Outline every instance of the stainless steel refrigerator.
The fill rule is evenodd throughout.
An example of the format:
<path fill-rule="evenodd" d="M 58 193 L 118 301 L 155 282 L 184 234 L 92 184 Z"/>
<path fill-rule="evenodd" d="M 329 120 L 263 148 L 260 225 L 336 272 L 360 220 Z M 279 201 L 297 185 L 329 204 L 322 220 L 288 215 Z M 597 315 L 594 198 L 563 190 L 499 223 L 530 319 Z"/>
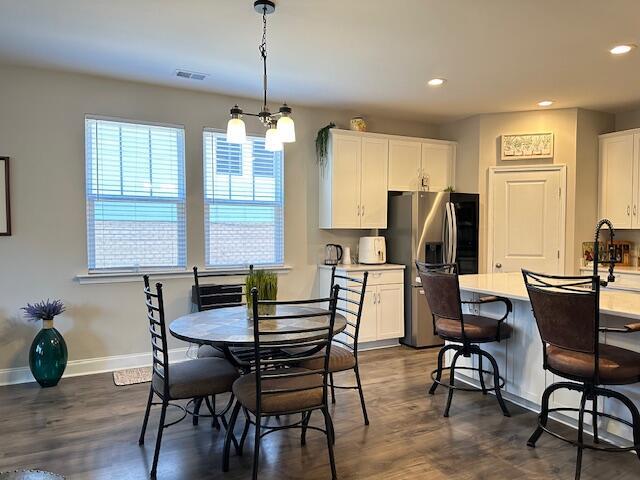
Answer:
<path fill-rule="evenodd" d="M 431 313 L 425 298 L 415 264 L 416 260 L 429 263 L 457 263 L 459 274 L 478 273 L 478 243 L 479 203 L 477 194 L 438 192 L 407 192 L 399 194 L 390 194 L 388 212 L 388 227 L 384 234 L 386 238 L 388 262 L 406 265 L 405 274 L 405 335 L 401 342 L 412 347 L 424 347 L 437 346 L 443 343 L 434 333 Z"/>

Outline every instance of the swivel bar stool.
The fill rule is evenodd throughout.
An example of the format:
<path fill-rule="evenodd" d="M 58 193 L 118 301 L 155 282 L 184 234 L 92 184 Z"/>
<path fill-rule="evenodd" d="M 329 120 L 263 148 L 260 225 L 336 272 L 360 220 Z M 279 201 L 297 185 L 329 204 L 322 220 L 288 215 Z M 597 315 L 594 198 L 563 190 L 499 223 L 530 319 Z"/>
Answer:
<path fill-rule="evenodd" d="M 504 385 L 504 379 L 500 377 L 498 365 L 493 356 L 480 348 L 477 344 L 496 342 L 510 338 L 511 334 L 511 326 L 503 322 L 512 310 L 512 305 L 510 299 L 494 296 L 481 298 L 477 301 L 461 301 L 457 268 L 456 264 L 429 264 L 416 262 L 423 289 L 432 314 L 434 333 L 445 341 L 454 342 L 446 345 L 439 351 L 437 369 L 432 372 L 433 384 L 428 392 L 433 396 L 439 384 L 449 389 L 447 401 L 443 416 L 448 418 L 454 390 L 469 391 L 480 391 L 484 394 L 491 390 L 495 391 L 496 397 L 504 416 L 510 416 L 501 394 L 501 389 Z M 507 310 L 502 318 L 496 319 L 477 315 L 463 314 L 461 304 L 486 304 L 496 302 L 503 302 Z M 469 370 L 478 372 L 481 388 L 455 386 L 455 370 Z M 449 369 L 450 373 L 449 383 L 441 382 L 442 372 L 448 368 L 443 367 L 444 354 L 450 350 L 455 352 Z M 457 367 L 456 364 L 460 356 L 467 358 L 477 354 L 479 367 Z M 485 384 L 484 374 L 493 375 L 493 386 L 488 388 Z M 492 373 L 483 369 L 483 357 L 492 364 Z"/>
<path fill-rule="evenodd" d="M 523 275 L 543 345 L 543 369 L 572 381 L 557 382 L 548 386 L 543 393 L 541 411 L 536 429 L 527 444 L 534 448 L 543 431 L 577 447 L 577 457 L 575 479 L 580 479 L 583 449 L 588 449 L 612 452 L 635 451 L 640 458 L 640 413 L 632 401 L 621 393 L 601 386 L 626 385 L 640 382 L 640 353 L 607 344 L 600 343 L 599 332 L 627 333 L 640 331 L 640 323 L 629 324 L 622 328 L 605 328 L 600 326 L 599 309 L 600 280 L 598 276 L 575 277 L 553 276 L 522 270 Z M 623 447 L 601 445 L 598 432 L 598 417 L 620 422 L 632 428 L 634 445 Z M 563 436 L 546 427 L 550 412 L 578 412 L 578 426 L 577 441 Z M 550 396 L 560 388 L 582 393 L 579 408 L 549 408 Z M 598 411 L 598 397 L 607 397 L 620 401 L 631 413 L 632 422 Z M 593 430 L 593 443 L 585 443 L 584 438 L 584 413 L 592 416 Z M 587 410 L 586 401 L 591 401 L 591 408 Z"/>

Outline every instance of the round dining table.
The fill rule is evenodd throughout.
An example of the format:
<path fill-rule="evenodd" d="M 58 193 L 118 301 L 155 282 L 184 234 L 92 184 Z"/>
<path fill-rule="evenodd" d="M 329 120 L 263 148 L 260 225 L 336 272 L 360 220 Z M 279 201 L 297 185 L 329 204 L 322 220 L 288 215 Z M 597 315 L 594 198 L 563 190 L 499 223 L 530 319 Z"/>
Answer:
<path fill-rule="evenodd" d="M 254 345 L 254 337 L 253 320 L 250 316 L 246 305 L 231 307 L 226 307 L 188 314 L 173 320 L 169 326 L 170 333 L 177 338 L 191 343 L 211 345 L 226 350 L 230 347 L 248 347 Z M 269 342 L 280 343 L 289 343 L 305 341 L 311 341 L 318 338 L 318 332 L 307 332 L 306 330 L 329 325 L 330 315 L 329 310 L 301 305 L 278 305 L 274 316 L 290 316 L 321 313 L 326 312 L 324 316 L 278 319 L 261 319 L 261 331 L 277 332 L 279 330 L 289 332 L 282 335 L 269 335 Z M 336 312 L 334 324 L 334 335 L 343 331 L 347 325 L 346 317 Z M 300 333 L 294 332 L 300 329 Z"/>

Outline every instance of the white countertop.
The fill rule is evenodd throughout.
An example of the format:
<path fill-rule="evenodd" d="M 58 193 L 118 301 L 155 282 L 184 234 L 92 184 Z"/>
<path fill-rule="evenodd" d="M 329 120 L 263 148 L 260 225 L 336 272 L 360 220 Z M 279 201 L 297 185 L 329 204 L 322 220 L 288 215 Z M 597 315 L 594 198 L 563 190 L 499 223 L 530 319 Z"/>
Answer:
<path fill-rule="evenodd" d="M 515 300 L 530 301 L 520 271 L 512 273 L 497 273 L 470 275 L 463 275 L 459 276 L 461 291 L 502 296 Z M 634 319 L 640 319 L 640 293 L 627 291 L 602 289 L 600 296 L 600 313 Z"/>
<path fill-rule="evenodd" d="M 349 265 L 339 264 L 334 266 L 340 270 L 356 272 L 359 271 L 369 271 L 392 270 L 405 269 L 405 265 L 387 263 L 383 264 L 356 264 L 358 263 Z M 325 269 L 329 269 L 333 268 L 333 265 L 327 265 L 321 264 L 318 268 Z"/>

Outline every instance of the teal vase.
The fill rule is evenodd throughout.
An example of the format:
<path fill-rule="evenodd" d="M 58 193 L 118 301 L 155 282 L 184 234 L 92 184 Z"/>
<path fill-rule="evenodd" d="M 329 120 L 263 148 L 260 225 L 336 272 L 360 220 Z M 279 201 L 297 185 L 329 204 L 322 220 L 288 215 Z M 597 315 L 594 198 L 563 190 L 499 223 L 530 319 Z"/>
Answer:
<path fill-rule="evenodd" d="M 68 354 L 66 343 L 59 331 L 52 326 L 53 320 L 43 320 L 43 327 L 34 339 L 29 352 L 29 363 L 32 374 L 38 383 L 43 387 L 52 387 L 57 385 L 65 370 L 67 364 Z"/>

